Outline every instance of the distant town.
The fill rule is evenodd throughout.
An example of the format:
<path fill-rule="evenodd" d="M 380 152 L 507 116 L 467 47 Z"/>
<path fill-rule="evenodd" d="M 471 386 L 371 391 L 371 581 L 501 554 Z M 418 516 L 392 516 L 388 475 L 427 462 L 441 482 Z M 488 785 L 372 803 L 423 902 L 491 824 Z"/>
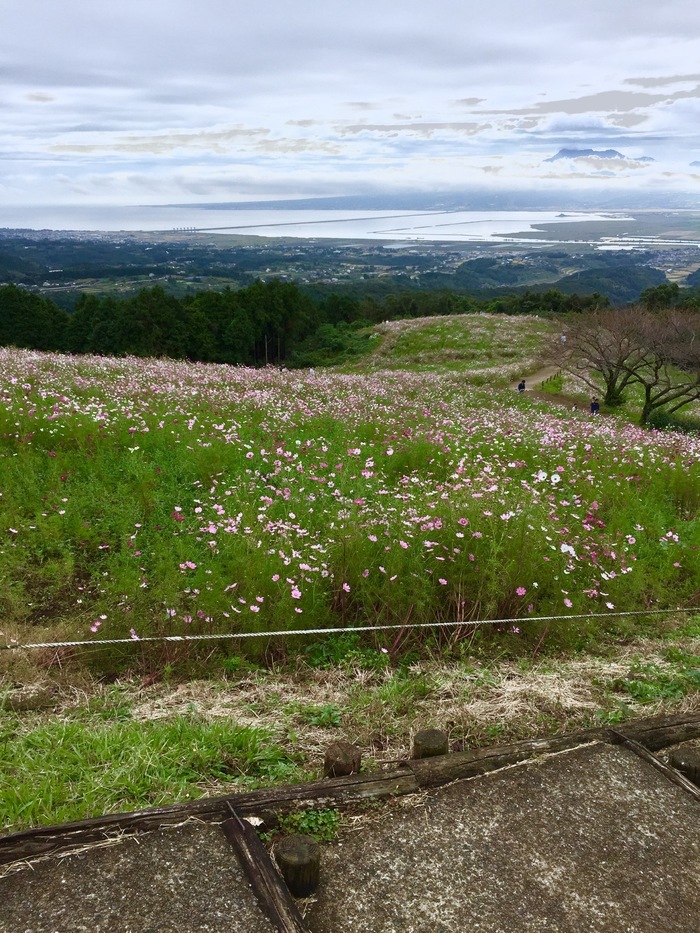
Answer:
<path fill-rule="evenodd" d="M 481 240 L 439 241 L 425 239 L 382 240 L 291 236 L 253 236 L 186 227 L 155 233 L 0 229 L 0 284 L 14 284 L 45 295 L 69 311 L 83 293 L 127 295 L 156 283 L 178 298 L 202 291 L 244 288 L 257 280 L 290 282 L 312 291 L 381 298 L 393 292 L 437 290 L 488 298 L 507 292 L 559 290 L 565 294 L 600 294 L 612 303 L 634 302 L 645 289 L 671 283 L 681 288 L 700 286 L 700 211 L 670 209 L 630 211 L 608 215 L 594 214 L 571 223 L 569 213 L 549 214 L 554 219 L 517 232 Z M 225 215 L 213 210 L 204 212 L 208 224 Z"/>

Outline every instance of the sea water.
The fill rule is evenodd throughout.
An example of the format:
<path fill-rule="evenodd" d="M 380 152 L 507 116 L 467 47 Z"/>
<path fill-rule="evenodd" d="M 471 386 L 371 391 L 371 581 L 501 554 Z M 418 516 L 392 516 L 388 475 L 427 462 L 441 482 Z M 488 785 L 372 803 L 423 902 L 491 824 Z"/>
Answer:
<path fill-rule="evenodd" d="M 405 240 L 458 242 L 481 241 L 507 236 L 510 241 L 519 233 L 527 234 L 545 224 L 571 224 L 571 240 L 576 240 L 575 224 L 581 221 L 613 221 L 625 219 L 625 215 L 578 212 L 557 213 L 552 211 L 424 211 L 370 210 L 366 211 L 223 208 L 201 206 L 71 206 L 38 207 L 8 206 L 0 208 L 0 228 L 65 231 L 126 232 L 159 232 L 186 231 L 257 236 L 326 239 L 359 239 L 401 241 Z M 534 241 L 531 235 L 526 238 L 528 242 L 547 242 L 551 240 L 544 231 Z"/>

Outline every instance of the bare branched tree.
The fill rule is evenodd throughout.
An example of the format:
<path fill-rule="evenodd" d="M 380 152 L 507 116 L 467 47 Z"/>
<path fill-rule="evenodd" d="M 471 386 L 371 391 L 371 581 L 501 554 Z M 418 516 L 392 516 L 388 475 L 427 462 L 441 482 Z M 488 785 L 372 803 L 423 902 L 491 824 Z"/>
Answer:
<path fill-rule="evenodd" d="M 654 411 L 662 409 L 672 413 L 700 398 L 700 316 L 697 311 L 672 308 L 654 312 L 642 307 L 632 307 L 621 309 L 603 309 L 578 317 L 566 330 L 565 356 L 561 361 L 562 368 L 578 377 L 595 392 L 600 391 L 600 381 L 604 387 L 604 402 L 609 406 L 622 405 L 626 388 L 637 382 L 642 388 L 645 397 L 639 422 L 646 425 Z"/>
<path fill-rule="evenodd" d="M 673 308 L 656 314 L 648 312 L 640 317 L 640 329 L 642 339 L 648 349 L 644 363 L 635 368 L 629 367 L 635 381 L 643 387 L 644 401 L 640 422 L 645 425 L 654 411 L 662 408 L 672 413 L 700 398 L 700 316 L 696 311 Z"/>
<path fill-rule="evenodd" d="M 561 363 L 563 369 L 578 377 L 596 393 L 600 392 L 600 379 L 604 386 L 604 403 L 611 407 L 621 405 L 624 400 L 624 391 L 633 378 L 629 364 L 635 364 L 645 357 L 646 348 L 639 332 L 638 314 L 630 309 L 600 309 L 577 317 L 566 329 L 566 343 L 562 345 L 565 350 Z"/>

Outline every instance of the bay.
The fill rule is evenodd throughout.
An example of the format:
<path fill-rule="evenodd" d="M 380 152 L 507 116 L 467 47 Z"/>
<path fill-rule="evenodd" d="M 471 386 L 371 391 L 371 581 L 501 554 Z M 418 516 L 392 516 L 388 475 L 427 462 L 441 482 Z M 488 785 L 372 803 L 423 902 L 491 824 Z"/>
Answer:
<path fill-rule="evenodd" d="M 220 208 L 201 206 L 98 206 L 68 205 L 47 207 L 27 206 L 6 206 L 0 209 L 0 228 L 62 231 L 167 233 L 172 232 L 191 232 L 246 236 L 350 240 L 465 242 L 495 241 L 506 235 L 512 244 L 518 233 L 529 234 L 527 242 L 556 242 L 544 232 L 534 241 L 531 232 L 544 224 L 571 224 L 571 239 L 576 240 L 575 224 L 584 221 L 615 221 L 627 219 L 623 213 L 568 212 L 564 214 L 551 211 L 479 211 L 313 210 Z"/>

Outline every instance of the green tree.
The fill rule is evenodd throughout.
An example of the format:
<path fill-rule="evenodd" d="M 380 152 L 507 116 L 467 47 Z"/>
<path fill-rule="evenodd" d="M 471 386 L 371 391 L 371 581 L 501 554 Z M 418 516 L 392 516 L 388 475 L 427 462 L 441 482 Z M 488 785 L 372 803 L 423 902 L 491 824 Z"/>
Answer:
<path fill-rule="evenodd" d="M 161 286 L 141 290 L 138 294 L 120 303 L 114 329 L 116 351 L 120 353 L 131 353 L 138 356 L 168 356 L 181 359 L 186 356 L 188 331 L 187 324 L 187 313 L 179 301 L 173 296 L 167 294 Z"/>
<path fill-rule="evenodd" d="M 65 348 L 65 333 L 68 317 L 66 313 L 51 301 L 17 286 L 12 284 L 0 287 L 0 345 L 13 345 L 19 347 L 46 350 L 57 350 Z"/>

